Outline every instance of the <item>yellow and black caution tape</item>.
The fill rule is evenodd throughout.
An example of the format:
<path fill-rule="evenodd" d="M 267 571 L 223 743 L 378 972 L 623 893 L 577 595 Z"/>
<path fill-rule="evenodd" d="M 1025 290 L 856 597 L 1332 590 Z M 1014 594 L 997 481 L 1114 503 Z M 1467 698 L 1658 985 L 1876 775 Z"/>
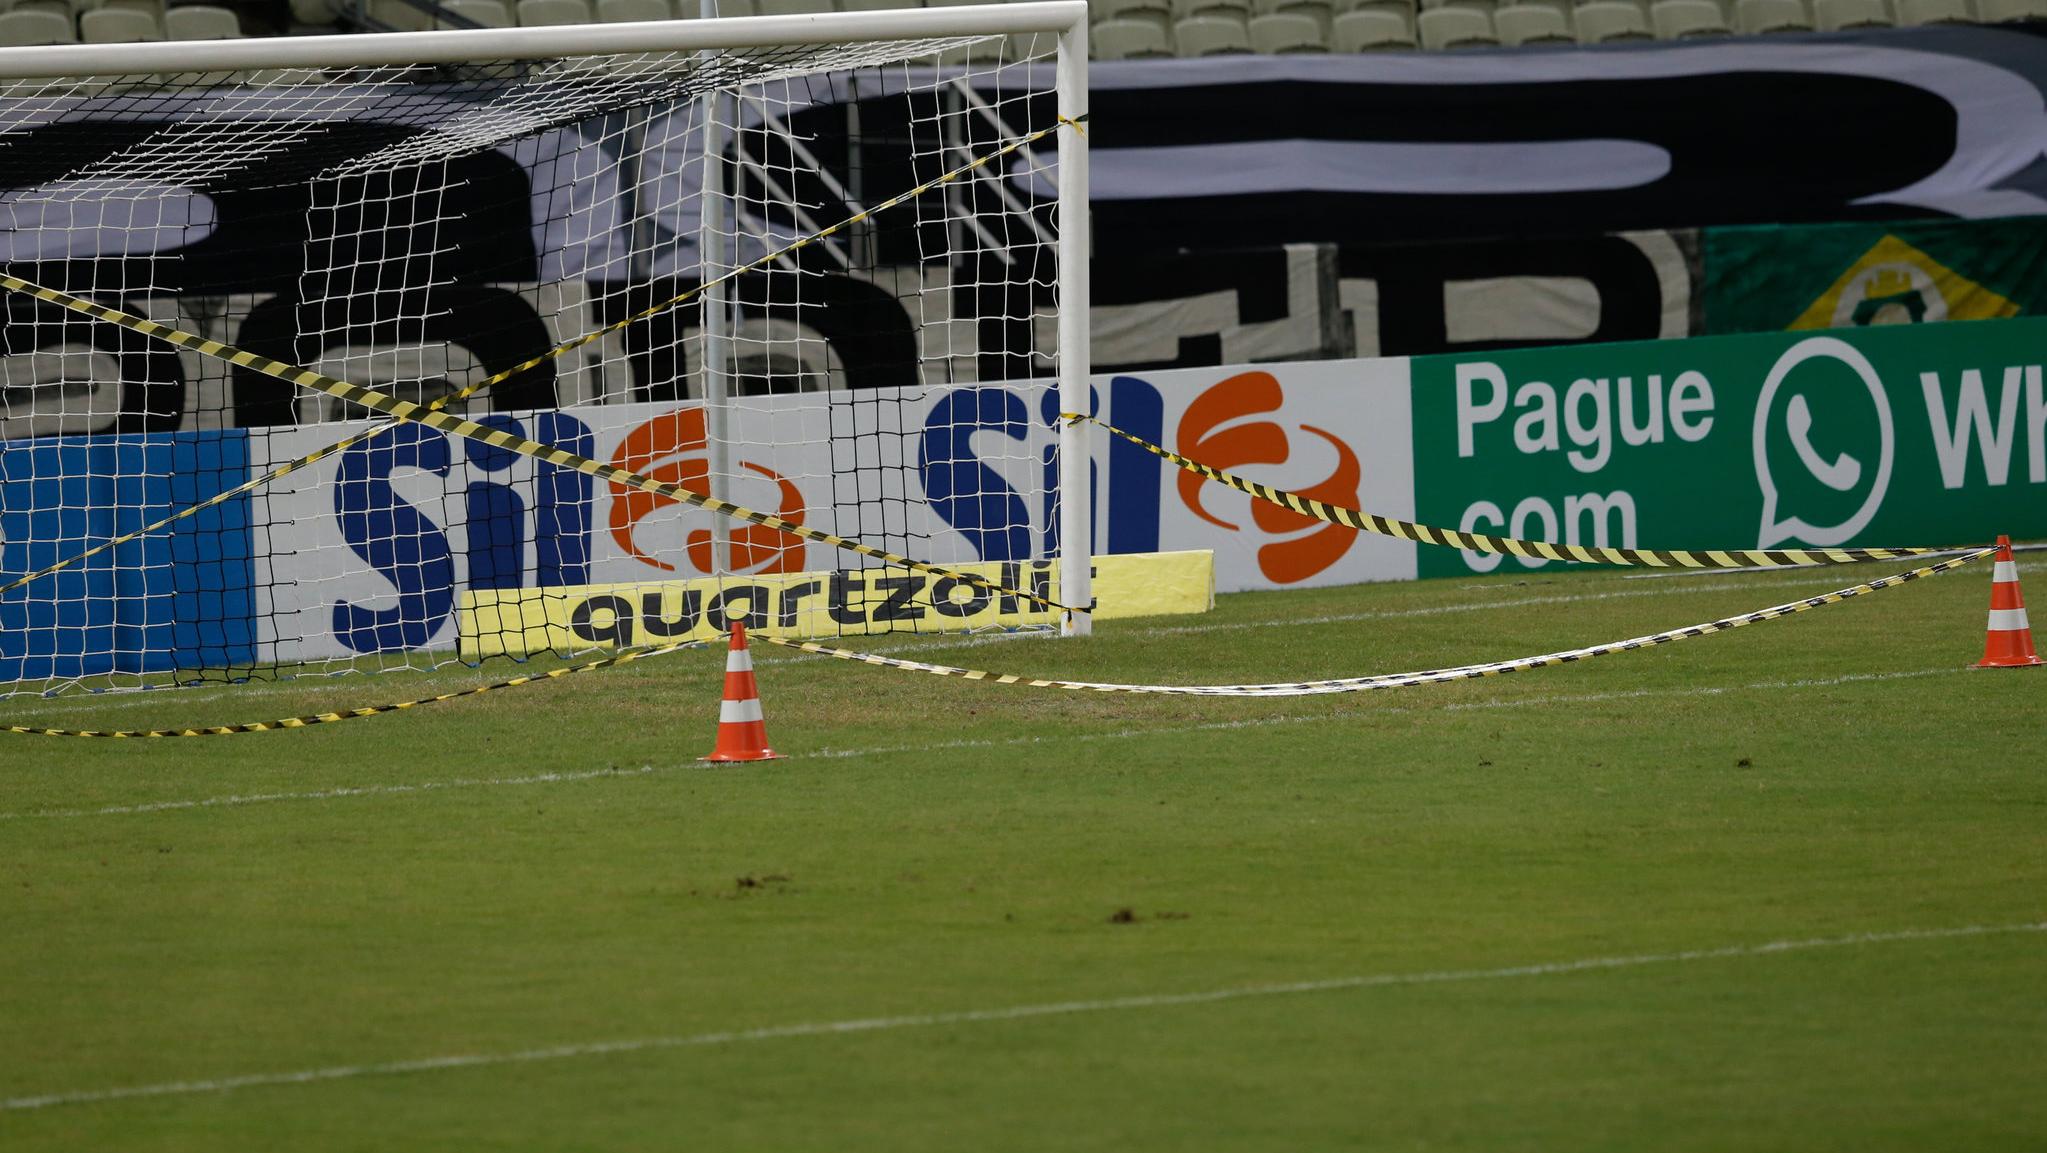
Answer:
<path fill-rule="evenodd" d="M 1749 550 L 1658 550 L 1577 545 L 1462 532 L 1362 512 L 1259 483 L 1194 460 L 1093 417 L 1062 412 L 1062 421 L 1085 420 L 1162 458 L 1180 468 L 1310 518 L 1384 536 L 1433 545 L 1534 559 L 1673 568 L 1733 568 L 1786 567 L 1901 559 L 1954 550 L 1946 548 L 1836 548 Z"/>
<path fill-rule="evenodd" d="M 1629 639 L 1515 659 L 1432 670 L 1299 682 L 1195 686 L 1109 683 L 1033 678 L 865 654 L 812 642 L 765 637 L 768 643 L 847 661 L 966 680 L 1083 692 L 1138 694 L 1281 698 L 1382 690 L 1489 677 L 1553 666 L 1695 638 L 1801 613 L 1947 571 L 1996 554 L 1996 548 L 1982 548 L 1920 568 L 1850 587 L 1748 613 Z"/>
<path fill-rule="evenodd" d="M 1516 659 L 1433 670 L 1312 681 L 1204 686 L 1127 684 L 1031 678 L 860 653 L 812 642 L 762 637 L 771 644 L 842 660 L 966 680 L 1083 692 L 1281 698 L 1381 690 L 1488 677 L 1570 663 L 1694 638 L 1800 613 L 1951 570 L 1996 554 L 1996 548 L 1983 548 L 1913 570 L 1758 611 L 1630 639 Z M 266 721 L 221 726 L 146 730 L 78 730 L 16 725 L 0 726 L 0 733 L 71 738 L 135 739 L 210 736 L 298 729 L 395 712 L 561 678 L 705 645 L 703 641 L 687 641 L 650 649 L 630 651 L 576 665 L 408 701 Z"/>
<path fill-rule="evenodd" d="M 265 721 L 217 726 L 139 730 L 78 730 L 15 725 L 0 726 L 0 733 L 51 737 L 129 739 L 216 736 L 297 729 L 386 714 L 523 686 L 554 681 L 564 677 L 621 665 L 690 648 L 706 646 L 709 642 L 692 640 L 649 649 L 627 651 L 573 666 L 567 666 L 447 693 L 386 704 Z"/>
<path fill-rule="evenodd" d="M 802 538 L 879 559 L 889 564 L 927 572 L 995 593 L 1070 612 L 1072 608 L 1030 592 L 1005 588 L 990 579 L 921 561 L 692 491 L 681 485 L 655 479 L 546 444 L 273 359 L 0 273 L 0 286 L 19 291 L 98 319 L 354 403 L 403 421 L 410 421 L 595 477 L 620 486 L 641 490 Z"/>
<path fill-rule="evenodd" d="M 1051 608 L 1074 610 L 1032 593 L 907 558 L 647 478 L 522 438 L 508 437 L 466 420 L 458 427 L 435 420 L 446 407 L 529 370 L 684 303 L 712 287 L 730 281 L 962 177 L 1069 126 L 1084 134 L 1083 118 L 1059 117 L 1053 125 L 1030 133 L 816 233 L 804 237 L 696 287 L 571 340 L 423 407 L 104 306 L 0 272 L 0 287 L 21 292 L 107 322 L 296 384 L 350 400 L 391 416 L 393 421 L 341 440 L 155 522 L 0 585 L 1 595 L 234 499 L 388 431 L 394 422 L 414 421 L 682 501 L 719 513 L 917 570 L 926 571 Z"/>

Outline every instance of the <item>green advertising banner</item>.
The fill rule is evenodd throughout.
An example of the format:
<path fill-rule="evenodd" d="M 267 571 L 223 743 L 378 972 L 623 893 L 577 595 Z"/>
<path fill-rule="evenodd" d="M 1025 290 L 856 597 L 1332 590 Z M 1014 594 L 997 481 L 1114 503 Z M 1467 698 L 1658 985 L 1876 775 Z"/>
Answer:
<path fill-rule="evenodd" d="M 1996 219 L 1711 228 L 1703 231 L 1703 332 L 1711 334 L 1817 329 L 2047 315 L 2047 216 Z"/>
<path fill-rule="evenodd" d="M 1461 530 L 1597 545 L 1698 549 L 1792 545 L 1926 546 L 1985 543 L 1996 535 L 2047 536 L 2047 395 L 2043 395 L 2042 364 L 2047 361 L 2047 318 L 1567 347 L 1411 360 L 1416 519 Z M 1542 562 L 1423 548 L 1419 576 L 1543 567 Z"/>

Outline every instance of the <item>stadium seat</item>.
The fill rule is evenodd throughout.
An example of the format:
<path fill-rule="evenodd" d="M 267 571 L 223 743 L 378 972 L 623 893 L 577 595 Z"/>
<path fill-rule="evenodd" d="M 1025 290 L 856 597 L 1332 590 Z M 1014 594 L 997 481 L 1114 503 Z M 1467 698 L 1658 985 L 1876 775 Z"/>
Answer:
<path fill-rule="evenodd" d="M 1906 26 L 1919 26 L 1941 24 L 1969 24 L 1975 22 L 1966 0 L 1898 0 L 1898 15 L 1900 24 Z"/>
<path fill-rule="evenodd" d="M 1149 21 L 1119 20 L 1097 25 L 1090 30 L 1090 44 L 1094 58 L 1107 60 L 1169 57 L 1173 55 L 1166 31 Z"/>
<path fill-rule="evenodd" d="M 1410 21 L 1393 12 L 1374 8 L 1341 13 L 1332 21 L 1331 44 L 1334 51 L 1351 53 L 1368 51 L 1411 50 L 1418 46 Z"/>
<path fill-rule="evenodd" d="M 1193 18 L 1215 19 L 1228 21 L 1232 20 L 1246 28 L 1252 15 L 1251 0 L 1171 0 L 1173 16 L 1176 24 L 1180 21 Z"/>
<path fill-rule="evenodd" d="M 46 10 L 11 10 L 0 14 L 0 46 L 35 46 L 74 43 L 77 39 L 69 16 Z"/>
<path fill-rule="evenodd" d="M 1430 50 L 1440 50 L 1498 45 L 1488 12 L 1466 7 L 1440 7 L 1424 11 L 1416 18 L 1421 46 Z"/>
<path fill-rule="evenodd" d="M 1749 34 L 1761 34 L 1812 30 L 1814 23 L 1801 0 L 1736 0 L 1737 30 Z"/>
<path fill-rule="evenodd" d="M 295 22 L 306 25 L 329 25 L 337 20 L 337 10 L 342 0 L 290 0 L 290 11 Z"/>
<path fill-rule="evenodd" d="M 366 11 L 371 19 L 400 31 L 414 31 L 427 30 L 433 26 L 433 19 L 429 14 L 401 0 L 368 0 Z"/>
<path fill-rule="evenodd" d="M 79 19 L 80 39 L 86 43 L 126 43 L 164 40 L 164 35 L 159 22 L 153 15 L 130 8 L 103 8 L 82 12 Z"/>
<path fill-rule="evenodd" d="M 2005 23 L 2023 20 L 2047 18 L 2047 0 L 1977 0 L 1977 9 L 1980 19 L 1986 23 Z"/>
<path fill-rule="evenodd" d="M 1319 28 L 1326 33 L 1335 14 L 1335 8 L 1331 0 L 1253 0 L 1255 15 L 1303 15 L 1315 20 Z"/>
<path fill-rule="evenodd" d="M 1176 21 L 1174 38 L 1177 54 L 1183 57 L 1202 57 L 1252 52 L 1247 26 L 1224 15 L 1213 17 L 1195 17 Z"/>
<path fill-rule="evenodd" d="M 517 0 L 516 11 L 519 26 L 553 26 L 570 25 L 593 22 L 593 17 L 588 0 Z"/>
<path fill-rule="evenodd" d="M 1090 9 L 1091 22 L 1096 26 L 1113 21 L 1143 21 L 1153 23 L 1163 31 L 1169 31 L 1173 18 L 1171 0 L 1091 0 Z"/>
<path fill-rule="evenodd" d="M 1390 13 L 1399 17 L 1411 33 L 1414 26 L 1417 10 L 1414 0 L 1336 0 L 1332 22 L 1333 27 L 1335 18 L 1352 11 L 1378 11 Z"/>
<path fill-rule="evenodd" d="M 457 15 L 463 16 L 483 27 L 500 28 L 513 26 L 513 17 L 506 0 L 438 0 L 442 7 Z M 657 20 L 669 18 L 666 0 L 637 0 L 640 4 L 651 7 L 653 13 L 633 18 Z M 442 20 L 438 25 L 443 28 L 460 27 Z"/>
<path fill-rule="evenodd" d="M 167 9 L 163 26 L 168 40 L 236 39 L 243 36 L 237 15 L 231 9 L 211 5 L 184 5 Z"/>
<path fill-rule="evenodd" d="M 1490 16 L 1495 6 L 1492 0 L 1421 0 L 1419 7 L 1423 10 L 1451 7 L 1477 10 Z"/>
<path fill-rule="evenodd" d="M 1732 30 L 1720 5 L 1712 0 L 1657 0 L 1650 12 L 1652 26 L 1657 38 L 1667 40 L 1683 39 L 1696 36 L 1730 35 Z"/>
<path fill-rule="evenodd" d="M 1250 40 L 1255 51 L 1267 54 L 1324 53 L 1328 47 L 1320 22 L 1311 16 L 1299 13 L 1275 13 L 1254 17 L 1249 26 Z"/>
<path fill-rule="evenodd" d="M 1512 46 L 1551 43 L 1576 43 L 1570 25 L 1559 9 L 1547 5 L 1516 4 L 1497 9 L 1493 17 L 1495 29 L 1501 43 Z"/>
<path fill-rule="evenodd" d="M 802 15 L 826 13 L 835 11 L 832 0 L 755 0 L 755 12 L 759 15 Z"/>
<path fill-rule="evenodd" d="M 1895 21 L 1885 0 L 1814 0 L 1815 24 L 1822 30 L 1830 31 L 1863 27 L 1891 27 Z"/>
<path fill-rule="evenodd" d="M 165 9 L 164 0 L 104 0 L 92 8 L 115 8 L 131 10 L 145 13 L 161 25 Z"/>
<path fill-rule="evenodd" d="M 1574 14 L 1579 42 L 1589 44 L 1652 39 L 1653 35 L 1643 11 L 1634 4 L 1607 0 L 1596 0 L 1576 7 Z"/>

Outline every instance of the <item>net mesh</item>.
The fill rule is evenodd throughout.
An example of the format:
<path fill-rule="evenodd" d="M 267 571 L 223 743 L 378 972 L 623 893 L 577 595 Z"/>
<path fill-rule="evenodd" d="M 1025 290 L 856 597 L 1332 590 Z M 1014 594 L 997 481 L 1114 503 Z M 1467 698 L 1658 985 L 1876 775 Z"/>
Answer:
<path fill-rule="evenodd" d="M 1055 156 L 1056 126 L 1052 35 L 1021 35 L 403 67 L 23 80 L 0 86 L 0 256 L 15 276 L 825 531 L 1042 592 L 1058 554 L 1052 379 L 1056 366 Z M 0 692 L 120 688 L 317 672 L 376 670 L 660 642 L 732 621 L 814 635 L 1050 621 L 1029 605 L 593 479 L 580 472 L 410 423 L 158 531 L 0 595 Z M 9 294 L 0 360 L 0 584 L 6 584 L 381 423 L 343 401 L 20 294 Z"/>

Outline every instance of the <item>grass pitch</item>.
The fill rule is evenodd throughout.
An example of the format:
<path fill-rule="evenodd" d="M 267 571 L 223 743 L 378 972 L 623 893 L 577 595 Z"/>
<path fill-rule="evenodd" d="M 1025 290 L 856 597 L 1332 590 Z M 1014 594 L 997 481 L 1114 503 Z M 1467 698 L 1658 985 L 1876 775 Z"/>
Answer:
<path fill-rule="evenodd" d="M 708 649 L 511 693 L 302 732 L 145 743 L 7 738 L 0 765 L 0 1149 L 416 1149 L 1815 1149 L 2038 1148 L 2047 1130 L 2047 933 L 2024 930 L 1755 952 L 1766 942 L 2047 923 L 2047 671 L 1979 672 L 1988 564 L 1788 620 L 1577 666 L 1414 690 L 1280 701 L 1080 696 L 950 681 L 756 648 L 771 736 L 790 761 L 707 770 L 723 655 Z M 866 647 L 1006 671 L 1096 679 L 1214 682 L 1364 674 L 1510 657 L 1700 621 L 1867 579 L 1869 569 L 1637 580 L 1606 571 L 1230 596 L 1208 617 L 1107 625 L 1090 641 L 868 642 Z M 264 719 L 472 684 L 466 673 L 0 706 L 7 716 L 90 728 Z M 168 1085 L 180 1092 L 27 1106 L 46 1095 Z M 1204 1000 L 1172 998 L 1349 977 L 1345 987 Z M 1517 970 L 1620 958 L 1644 963 Z"/>

